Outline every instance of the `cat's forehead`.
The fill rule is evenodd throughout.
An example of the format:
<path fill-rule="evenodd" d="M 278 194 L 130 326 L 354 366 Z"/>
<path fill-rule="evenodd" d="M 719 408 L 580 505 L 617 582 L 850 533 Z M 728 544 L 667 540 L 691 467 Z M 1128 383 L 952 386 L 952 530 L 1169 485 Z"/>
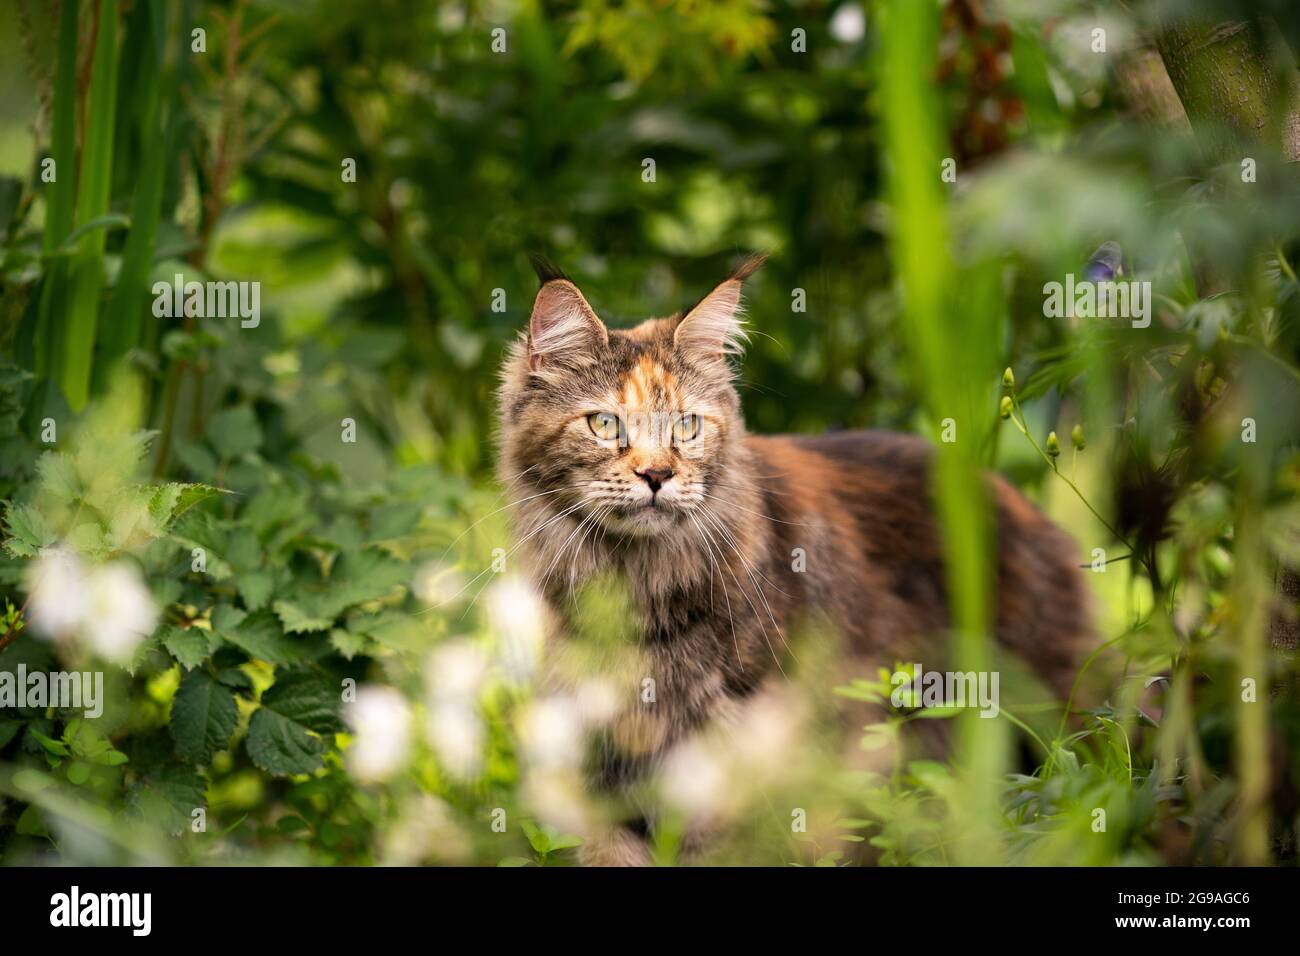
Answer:
<path fill-rule="evenodd" d="M 719 385 L 700 375 L 677 355 L 673 346 L 670 326 L 666 320 L 650 320 L 630 329 L 610 331 L 610 350 L 613 360 L 610 364 L 607 382 L 607 398 L 618 406 L 629 409 L 683 409 L 709 399 L 711 394 Z"/>
<path fill-rule="evenodd" d="M 680 393 L 678 378 L 661 358 L 649 352 L 643 352 L 625 369 L 619 379 L 617 391 L 618 403 L 624 407 L 634 409 L 652 407 L 681 407 L 683 397 Z"/>

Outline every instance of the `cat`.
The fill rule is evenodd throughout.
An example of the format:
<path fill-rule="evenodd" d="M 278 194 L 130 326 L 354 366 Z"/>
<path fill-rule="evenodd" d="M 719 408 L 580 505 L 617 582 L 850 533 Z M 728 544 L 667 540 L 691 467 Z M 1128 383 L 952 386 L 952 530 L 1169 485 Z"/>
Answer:
<path fill-rule="evenodd" d="M 631 594 L 641 666 L 657 687 L 654 707 L 629 705 L 604 741 L 592 770 L 592 786 L 613 792 L 642 778 L 673 745 L 717 720 L 740 719 L 744 702 L 783 676 L 782 657 L 791 626 L 813 613 L 830 622 L 850 648 L 882 660 L 921 660 L 948 625 L 942 551 L 928 492 L 929 445 L 921 438 L 881 431 L 841 431 L 819 436 L 760 436 L 746 432 L 734 376 L 748 334 L 741 313 L 741 285 L 764 261 L 751 256 L 692 308 L 625 329 L 608 329 L 576 285 L 545 260 L 535 262 L 540 283 L 528 326 L 507 351 L 499 391 L 499 477 L 513 495 L 512 517 L 531 576 L 548 609 L 553 641 L 562 644 L 570 627 L 576 585 L 615 573 Z M 1090 634 L 1088 602 L 1073 542 L 1003 479 L 992 475 L 987 486 L 997 522 L 996 635 L 999 643 L 1021 658 L 1060 696 L 1068 692 L 1081 644 Z M 594 852 L 591 862 L 646 862 L 639 836 L 620 831 Z"/>

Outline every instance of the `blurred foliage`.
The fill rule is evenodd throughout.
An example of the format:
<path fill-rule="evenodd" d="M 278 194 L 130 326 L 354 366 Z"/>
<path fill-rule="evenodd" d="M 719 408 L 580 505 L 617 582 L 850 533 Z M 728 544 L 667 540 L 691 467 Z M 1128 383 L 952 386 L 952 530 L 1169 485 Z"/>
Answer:
<path fill-rule="evenodd" d="M 746 291 L 755 334 L 741 374 L 747 423 L 759 433 L 883 425 L 938 437 L 946 399 L 988 405 L 977 460 L 1015 481 L 1075 535 L 1097 596 L 1101 633 L 1070 715 L 1005 708 L 1006 732 L 1030 756 L 981 783 L 1002 810 L 987 820 L 1006 863 L 1237 861 L 1242 779 L 1270 782 L 1274 855 L 1294 860 L 1300 735 L 1293 645 L 1250 665 L 1279 760 L 1242 772 L 1244 622 L 1267 623 L 1274 566 L 1300 563 L 1300 391 L 1300 198 L 1294 166 L 1260 150 L 1254 182 L 1204 156 L 1191 137 L 1135 120 L 1115 78 L 1123 56 L 1168 15 L 1225 16 L 1225 4 L 949 3 L 914 61 L 886 57 L 884 2 L 455 2 L 223 0 L 22 0 L 0 31 L 0 494 L 5 500 L 0 667 L 91 668 L 93 648 L 44 642 L 25 625 L 35 555 L 59 543 L 89 565 L 127 562 L 145 581 L 162 621 L 125 667 L 108 665 L 106 714 L 92 723 L 59 708 L 0 709 L 0 860 L 569 863 L 586 799 L 555 748 L 573 723 L 530 685 L 530 621 L 521 620 L 500 493 L 492 484 L 495 376 L 503 348 L 526 323 L 535 284 L 526 255 L 545 251 L 579 281 L 599 314 L 615 325 L 676 311 L 715 283 L 740 251 L 772 254 Z M 888 671 L 839 688 L 813 668 L 802 676 L 818 713 L 838 698 L 876 708 L 860 742 L 871 769 L 846 770 L 832 741 L 808 738 L 772 780 L 732 751 L 688 753 L 663 788 L 655 854 L 679 859 L 692 813 L 706 805 L 726 821 L 711 858 L 732 862 L 953 863 L 969 810 L 963 763 L 915 759 L 907 732 L 945 717 L 888 705 Z M 1044 317 L 1043 285 L 1075 272 L 1108 240 L 1155 293 L 1151 327 Z M 151 288 L 176 276 L 261 282 L 261 321 L 154 315 Z M 395 687 L 405 704 L 379 698 L 389 745 L 413 727 L 399 771 L 367 772 L 367 728 L 347 723 L 350 688 Z M 918 206 L 888 185 L 927 182 L 930 171 L 891 168 L 932 120 L 958 175 Z M 1292 4 L 1233 2 L 1233 17 L 1266 16 L 1300 49 Z M 592 593 L 591 632 L 622 633 L 617 607 Z M 882 83 L 879 63 L 912 63 L 901 83 Z M 806 810 L 808 828 L 792 830 L 787 806 Z M 1102 23 L 1113 56 L 1088 46 Z"/>

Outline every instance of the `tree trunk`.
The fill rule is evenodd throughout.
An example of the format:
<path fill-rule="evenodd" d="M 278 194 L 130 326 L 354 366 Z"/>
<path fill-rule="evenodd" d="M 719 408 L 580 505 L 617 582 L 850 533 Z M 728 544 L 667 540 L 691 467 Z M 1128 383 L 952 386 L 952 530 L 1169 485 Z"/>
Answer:
<path fill-rule="evenodd" d="M 1262 145 L 1280 151 L 1290 163 L 1300 161 L 1300 79 L 1294 69 L 1276 70 L 1268 39 L 1258 25 L 1239 21 L 1215 24 L 1196 21 L 1164 22 L 1156 38 L 1156 46 L 1202 148 L 1213 162 L 1244 158 L 1248 149 Z"/>

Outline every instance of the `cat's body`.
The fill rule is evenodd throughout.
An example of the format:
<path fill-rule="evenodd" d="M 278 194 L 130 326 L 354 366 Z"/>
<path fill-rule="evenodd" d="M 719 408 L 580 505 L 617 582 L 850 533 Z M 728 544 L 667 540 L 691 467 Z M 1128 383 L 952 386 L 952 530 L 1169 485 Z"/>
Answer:
<path fill-rule="evenodd" d="M 921 647 L 937 652 L 948 624 L 942 550 L 931 507 L 928 445 L 920 439 L 884 432 L 841 432 L 818 437 L 749 435 L 744 428 L 726 357 L 736 346 L 740 272 L 684 316 L 649 321 L 631 330 L 606 330 L 568 280 L 545 276 L 528 335 L 507 360 L 501 396 L 503 427 L 501 474 L 516 501 L 514 518 L 534 581 L 552 611 L 556 642 L 566 641 L 573 595 L 583 582 L 611 572 L 626 582 L 637 632 L 637 668 L 657 687 L 653 708 L 631 699 L 615 722 L 594 773 L 597 786 L 618 787 L 636 779 L 674 744 L 712 722 L 738 718 L 746 700 L 783 674 L 791 628 L 814 618 L 833 626 L 849 654 L 878 661 L 917 660 Z M 1007 483 L 992 477 L 985 488 L 997 516 L 996 636 L 1059 692 L 1069 687 L 1080 641 L 1088 632 L 1085 592 L 1070 541 Z M 640 410 L 663 416 L 669 431 L 638 425 Z"/>

